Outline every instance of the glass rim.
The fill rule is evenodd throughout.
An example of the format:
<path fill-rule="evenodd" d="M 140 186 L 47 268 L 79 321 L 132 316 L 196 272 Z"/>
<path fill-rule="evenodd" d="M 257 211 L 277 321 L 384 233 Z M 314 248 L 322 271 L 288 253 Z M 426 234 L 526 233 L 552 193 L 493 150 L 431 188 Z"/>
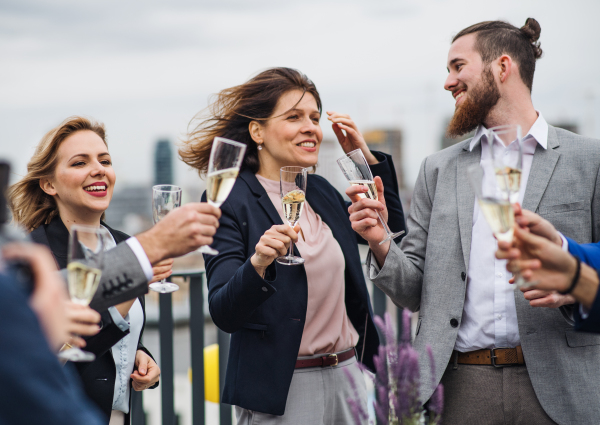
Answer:
<path fill-rule="evenodd" d="M 362 154 L 362 149 L 358 148 L 345 154 L 345 155 L 341 157 L 336 160 L 338 162 L 344 159 L 348 158 L 356 153 L 360 151 Z M 364 153 L 363 156 L 364 158 Z"/>
<path fill-rule="evenodd" d="M 247 145 L 241 142 L 236 141 L 222 137 L 218 136 L 213 139 L 213 145 L 215 141 L 217 141 L 230 144 L 238 147 L 246 149 L 247 147 Z"/>
<path fill-rule="evenodd" d="M 156 185 L 152 186 L 152 190 L 156 192 L 180 192 L 182 191 L 181 187 L 175 185 L 165 184 L 158 184 L 160 185 Z M 177 188 L 175 189 L 167 190 L 163 189 L 159 189 L 162 187 L 168 187 Z"/>
<path fill-rule="evenodd" d="M 517 124 L 510 124 L 506 125 L 503 125 L 492 127 L 488 129 L 487 128 L 487 132 L 492 132 L 497 134 L 500 133 L 506 133 L 510 131 L 515 131 L 515 130 L 521 133 L 521 126 Z"/>
<path fill-rule="evenodd" d="M 296 172 L 294 173 L 303 172 L 307 172 L 308 170 L 308 168 L 299 166 L 285 166 L 280 168 L 280 172 Z"/>

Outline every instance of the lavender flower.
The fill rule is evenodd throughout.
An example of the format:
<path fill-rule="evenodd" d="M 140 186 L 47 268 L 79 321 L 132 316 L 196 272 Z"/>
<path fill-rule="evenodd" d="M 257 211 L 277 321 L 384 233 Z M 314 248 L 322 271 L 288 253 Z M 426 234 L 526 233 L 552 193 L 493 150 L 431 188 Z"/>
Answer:
<path fill-rule="evenodd" d="M 415 425 L 421 423 L 422 415 L 422 407 L 419 397 L 419 373 L 418 354 L 411 344 L 411 334 L 410 329 L 411 313 L 403 309 L 403 329 L 401 341 L 397 344 L 393 323 L 389 314 L 385 314 L 383 319 L 379 317 L 374 317 L 374 321 L 386 341 L 378 348 L 378 354 L 374 356 L 373 360 L 375 367 L 375 390 L 377 399 L 374 403 L 374 409 L 377 417 L 383 425 Z M 443 387 L 438 384 L 429 403 L 431 414 L 430 425 L 439 424 L 443 406 Z M 362 424 L 368 416 L 358 401 L 349 399 L 348 403 L 357 424 Z M 428 347 L 427 349 L 431 367 L 432 385 L 435 386 L 435 369 L 432 350 Z M 354 390 L 354 396 L 358 397 L 355 380 L 347 373 L 351 385 Z"/>

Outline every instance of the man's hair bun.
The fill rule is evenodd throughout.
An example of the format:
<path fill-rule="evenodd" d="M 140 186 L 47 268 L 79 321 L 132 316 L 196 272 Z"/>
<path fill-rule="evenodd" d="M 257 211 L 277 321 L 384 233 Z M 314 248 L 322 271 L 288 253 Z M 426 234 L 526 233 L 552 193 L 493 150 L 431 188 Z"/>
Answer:
<path fill-rule="evenodd" d="M 541 33 L 541 27 L 538 21 L 533 18 L 527 18 L 524 26 L 520 28 L 520 32 L 530 41 L 534 54 L 535 58 L 537 59 L 541 57 L 543 52 L 540 46 L 539 38 Z"/>

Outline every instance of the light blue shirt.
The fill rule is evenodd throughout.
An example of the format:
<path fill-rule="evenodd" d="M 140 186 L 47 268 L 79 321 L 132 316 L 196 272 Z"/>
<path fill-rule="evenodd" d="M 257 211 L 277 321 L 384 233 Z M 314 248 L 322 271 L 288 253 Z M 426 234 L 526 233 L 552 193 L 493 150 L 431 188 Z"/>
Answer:
<path fill-rule="evenodd" d="M 116 372 L 112 409 L 121 411 L 126 414 L 129 413 L 130 379 L 130 374 L 134 371 L 137 347 L 143 324 L 143 310 L 140 302 L 137 298 L 124 319 L 115 307 L 108 308 L 114 323 L 123 331 L 130 329 L 130 333 L 123 338 L 112 347 L 111 350 L 115 364 Z"/>

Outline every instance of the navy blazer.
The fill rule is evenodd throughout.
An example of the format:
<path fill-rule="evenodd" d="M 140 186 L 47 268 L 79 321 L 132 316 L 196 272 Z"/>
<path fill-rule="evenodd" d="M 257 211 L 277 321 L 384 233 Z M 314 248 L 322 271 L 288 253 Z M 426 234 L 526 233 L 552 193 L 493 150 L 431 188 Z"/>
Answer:
<path fill-rule="evenodd" d="M 110 349 L 125 336 L 129 334 L 129 330 L 123 332 L 114 323 L 109 312 L 105 310 L 101 312 L 102 329 L 99 333 L 91 337 L 86 338 L 86 346 L 84 350 L 94 353 L 97 359 L 92 362 L 85 362 L 73 363 L 83 382 L 84 389 L 87 394 L 105 414 L 106 424 L 110 418 L 113 402 L 114 388 L 116 377 L 116 366 Z M 67 262 L 69 232 L 58 215 L 49 224 L 41 225 L 31 233 L 32 240 L 38 243 L 44 244 L 50 248 L 60 269 L 66 268 Z M 142 345 L 141 340 L 146 322 L 145 309 L 145 299 L 143 295 L 137 298 L 141 302 L 144 320 L 137 349 L 142 350 L 152 357 L 149 351 Z M 102 223 L 109 231 L 117 244 L 130 238 L 125 233 L 115 230 Z M 130 415 L 126 415 L 125 424 L 129 423 Z M 150 387 L 156 388 L 158 383 Z"/>
<path fill-rule="evenodd" d="M 222 401 L 247 409 L 275 415 L 283 415 L 290 385 L 301 341 L 307 309 L 307 280 L 304 265 L 289 267 L 274 262 L 267 268 L 264 280 L 256 271 L 250 261 L 260 237 L 275 224 L 283 224 L 278 212 L 261 184 L 250 170 L 244 170 L 240 174 L 226 202 L 221 206 L 222 216 L 212 246 L 220 252 L 217 256 L 205 256 L 210 313 L 216 325 L 221 329 L 232 334 Z M 364 348 L 364 364 L 373 370 L 373 355 L 377 353 L 379 342 L 377 331 L 372 320 L 373 314 L 357 244 L 360 238 L 352 229 L 349 221 L 348 206 L 338 191 L 321 176 L 310 174 L 307 183 L 306 198 L 311 207 L 330 228 L 341 248 L 345 259 L 345 303 L 348 316 L 359 335 L 357 350 L 359 359 Z M 390 155 L 373 152 L 381 162 L 371 167 L 373 174 L 381 177 L 384 182 L 390 227 L 395 232 L 405 230 L 404 217 L 399 197 L 395 171 Z"/>
<path fill-rule="evenodd" d="M 102 425 L 100 412 L 84 395 L 78 378 L 63 368 L 50 348 L 37 318 L 29 305 L 28 300 L 16 277 L 3 271 L 0 276 L 0 424 L 37 424 L 52 425 L 75 424 Z"/>
<path fill-rule="evenodd" d="M 573 255 L 577 257 L 583 262 L 594 268 L 597 273 L 600 269 L 600 243 L 579 244 L 570 238 L 567 237 L 569 252 Z M 582 318 L 579 311 L 579 308 L 575 308 L 575 329 L 583 331 L 600 333 L 600 290 L 599 290 L 592 306 L 586 319 Z"/>

